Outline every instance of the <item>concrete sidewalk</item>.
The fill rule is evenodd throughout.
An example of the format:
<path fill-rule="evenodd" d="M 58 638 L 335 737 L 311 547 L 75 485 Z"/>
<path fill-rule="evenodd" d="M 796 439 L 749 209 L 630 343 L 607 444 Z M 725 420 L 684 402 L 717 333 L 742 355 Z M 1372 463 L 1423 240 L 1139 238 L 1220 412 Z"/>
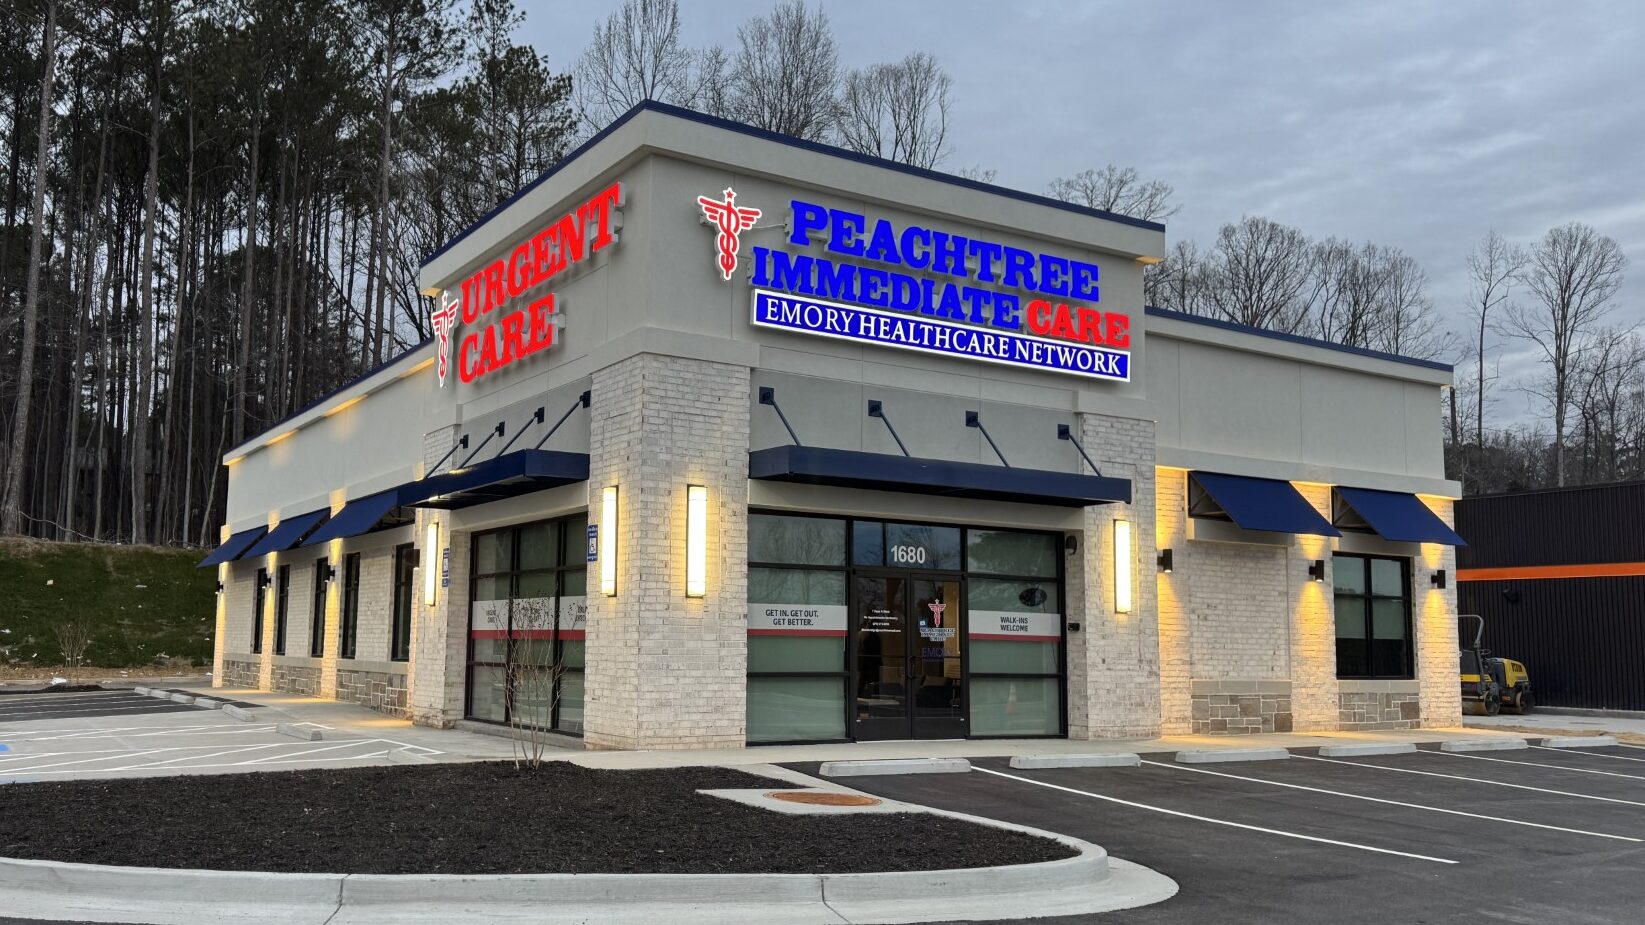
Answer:
<path fill-rule="evenodd" d="M 1515 728 L 1545 731 L 1551 734 L 1565 733 L 1583 735 L 1607 734 L 1632 737 L 1636 743 L 1645 743 L 1645 719 L 1566 713 L 1550 713 L 1537 711 L 1527 715 L 1465 716 L 1465 726 L 1471 730 L 1498 731 Z"/>

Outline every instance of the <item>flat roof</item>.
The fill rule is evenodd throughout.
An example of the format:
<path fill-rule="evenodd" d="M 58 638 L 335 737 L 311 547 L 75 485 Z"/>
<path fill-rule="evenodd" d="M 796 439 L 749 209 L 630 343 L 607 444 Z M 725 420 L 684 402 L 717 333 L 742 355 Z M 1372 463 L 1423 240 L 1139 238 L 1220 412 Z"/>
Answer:
<path fill-rule="evenodd" d="M 1146 315 L 1177 320 L 1296 344 L 1315 347 L 1358 356 L 1404 364 L 1447 373 L 1454 372 L 1453 366 L 1442 362 L 1417 358 L 1324 340 L 1297 334 L 1252 326 L 1217 318 L 1195 315 L 1175 310 L 1152 306 L 1148 306 L 1143 309 Z"/>
<path fill-rule="evenodd" d="M 1057 199 L 855 152 L 829 144 L 803 139 L 680 107 L 644 99 L 522 188 L 423 258 L 419 268 L 424 268 L 556 174 L 576 161 L 605 138 L 643 112 L 654 112 L 824 155 L 1033 204 L 1163 233 L 1165 226 L 1160 223 L 1084 206 Z"/>

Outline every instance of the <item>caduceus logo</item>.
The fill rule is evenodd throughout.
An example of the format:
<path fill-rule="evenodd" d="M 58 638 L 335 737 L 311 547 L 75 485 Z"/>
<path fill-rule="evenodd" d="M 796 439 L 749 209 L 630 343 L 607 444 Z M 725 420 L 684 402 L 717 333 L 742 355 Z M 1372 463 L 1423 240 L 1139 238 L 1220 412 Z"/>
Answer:
<path fill-rule="evenodd" d="M 437 373 L 439 384 L 442 388 L 446 380 L 450 338 L 455 328 L 458 315 L 458 299 L 449 293 L 442 297 L 442 305 L 432 313 L 431 318 L 433 330 L 437 339 Z"/>
<path fill-rule="evenodd" d="M 723 191 L 724 200 L 720 201 L 713 200 L 705 196 L 699 196 L 697 200 L 707 221 L 718 228 L 716 240 L 718 263 L 723 280 L 729 280 L 736 268 L 740 233 L 753 227 L 762 214 L 758 209 L 735 206 L 735 191 L 729 187 Z"/>
<path fill-rule="evenodd" d="M 942 601 L 931 601 L 927 604 L 932 616 L 931 625 L 934 627 L 941 627 L 944 613 L 946 608 L 946 603 Z"/>

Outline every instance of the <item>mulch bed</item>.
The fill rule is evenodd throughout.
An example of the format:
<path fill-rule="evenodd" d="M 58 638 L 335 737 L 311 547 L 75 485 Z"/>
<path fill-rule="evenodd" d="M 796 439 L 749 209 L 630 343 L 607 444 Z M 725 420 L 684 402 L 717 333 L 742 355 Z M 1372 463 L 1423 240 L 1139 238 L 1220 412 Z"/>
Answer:
<path fill-rule="evenodd" d="M 915 871 L 1040 862 L 1072 856 L 1072 850 L 1049 840 L 928 814 L 787 815 L 698 794 L 696 789 L 791 788 L 791 784 L 728 769 L 595 770 L 560 762 L 517 770 L 509 761 L 408 767 L 332 769 L 0 785 L 0 856 L 97 864 L 276 872 L 494 874 L 537 873 L 785 873 Z"/>
<path fill-rule="evenodd" d="M 35 695 L 47 693 L 75 693 L 98 692 L 108 690 L 100 685 L 90 684 L 67 684 L 23 689 L 0 689 L 0 696 L 23 694 Z"/>

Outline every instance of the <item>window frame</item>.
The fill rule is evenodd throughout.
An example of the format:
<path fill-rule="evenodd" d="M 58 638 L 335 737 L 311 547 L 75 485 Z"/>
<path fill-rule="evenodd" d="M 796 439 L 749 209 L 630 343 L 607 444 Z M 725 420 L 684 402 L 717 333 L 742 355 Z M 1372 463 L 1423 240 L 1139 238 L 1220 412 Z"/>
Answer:
<path fill-rule="evenodd" d="M 345 569 L 344 592 L 340 616 L 338 657 L 342 659 L 353 660 L 357 657 L 359 603 L 359 594 L 361 574 L 361 553 L 353 552 L 345 554 L 344 565 Z"/>
<path fill-rule="evenodd" d="M 1349 598 L 1363 603 L 1364 623 L 1362 636 L 1356 637 L 1365 644 L 1365 674 L 1341 674 L 1340 653 L 1334 666 L 1337 680 L 1415 680 L 1415 652 L 1411 557 L 1344 552 L 1335 552 L 1332 557 L 1333 577 L 1338 559 L 1352 559 L 1362 562 L 1364 592 L 1345 593 L 1333 582 L 1333 611 L 1334 655 L 1342 637 L 1337 630 L 1337 599 Z M 1374 602 L 1396 600 L 1401 601 L 1404 620 L 1404 664 L 1401 673 L 1380 674 L 1372 670 L 1371 644 L 1374 640 Z M 1393 595 L 1376 593 L 1372 584 L 1372 562 L 1380 560 L 1399 563 L 1401 574 L 1401 594 Z"/>
<path fill-rule="evenodd" d="M 513 602 L 520 598 L 521 578 L 551 574 L 554 600 L 552 663 L 562 665 L 555 687 L 548 732 L 581 738 L 584 727 L 566 728 L 562 717 L 565 683 L 568 676 L 586 677 L 586 640 L 570 640 L 585 642 L 584 665 L 580 667 L 564 666 L 567 640 L 562 633 L 562 601 L 566 594 L 566 574 L 577 572 L 584 573 L 584 603 L 591 596 L 587 585 L 588 565 L 585 550 L 587 511 L 579 511 L 557 517 L 514 524 L 476 532 L 471 535 L 468 614 L 465 618 L 466 649 L 464 687 L 464 717 L 472 721 L 505 726 L 512 724 L 513 706 L 505 695 L 502 722 L 473 716 L 474 668 L 501 669 L 506 676 L 512 670 L 515 642 L 512 638 Z M 473 632 L 473 606 L 479 581 L 507 578 L 505 590 L 509 607 L 503 660 L 476 660 Z M 522 532 L 547 524 L 555 531 L 558 554 L 553 565 L 521 568 Z M 480 572 L 478 564 L 481 537 L 509 533 L 508 561 L 502 569 Z M 585 528 L 574 533 L 569 527 L 580 522 Z"/>
<path fill-rule="evenodd" d="M 275 596 L 274 655 L 284 656 L 286 652 L 289 610 L 290 564 L 279 564 L 276 569 Z"/>
<path fill-rule="evenodd" d="M 389 649 L 389 660 L 393 662 L 410 662 L 411 628 L 415 603 L 415 583 L 413 571 L 417 568 L 419 553 L 414 542 L 396 545 L 393 555 L 393 586 Z"/>
<path fill-rule="evenodd" d="M 262 638 L 265 620 L 267 568 L 258 568 L 255 578 L 254 599 L 254 606 L 252 615 L 251 654 L 261 654 L 263 647 Z"/>
<path fill-rule="evenodd" d="M 329 558 L 321 557 L 313 564 L 313 586 L 311 592 L 311 616 L 309 628 L 309 658 L 323 658 L 327 610 L 329 602 Z"/>

